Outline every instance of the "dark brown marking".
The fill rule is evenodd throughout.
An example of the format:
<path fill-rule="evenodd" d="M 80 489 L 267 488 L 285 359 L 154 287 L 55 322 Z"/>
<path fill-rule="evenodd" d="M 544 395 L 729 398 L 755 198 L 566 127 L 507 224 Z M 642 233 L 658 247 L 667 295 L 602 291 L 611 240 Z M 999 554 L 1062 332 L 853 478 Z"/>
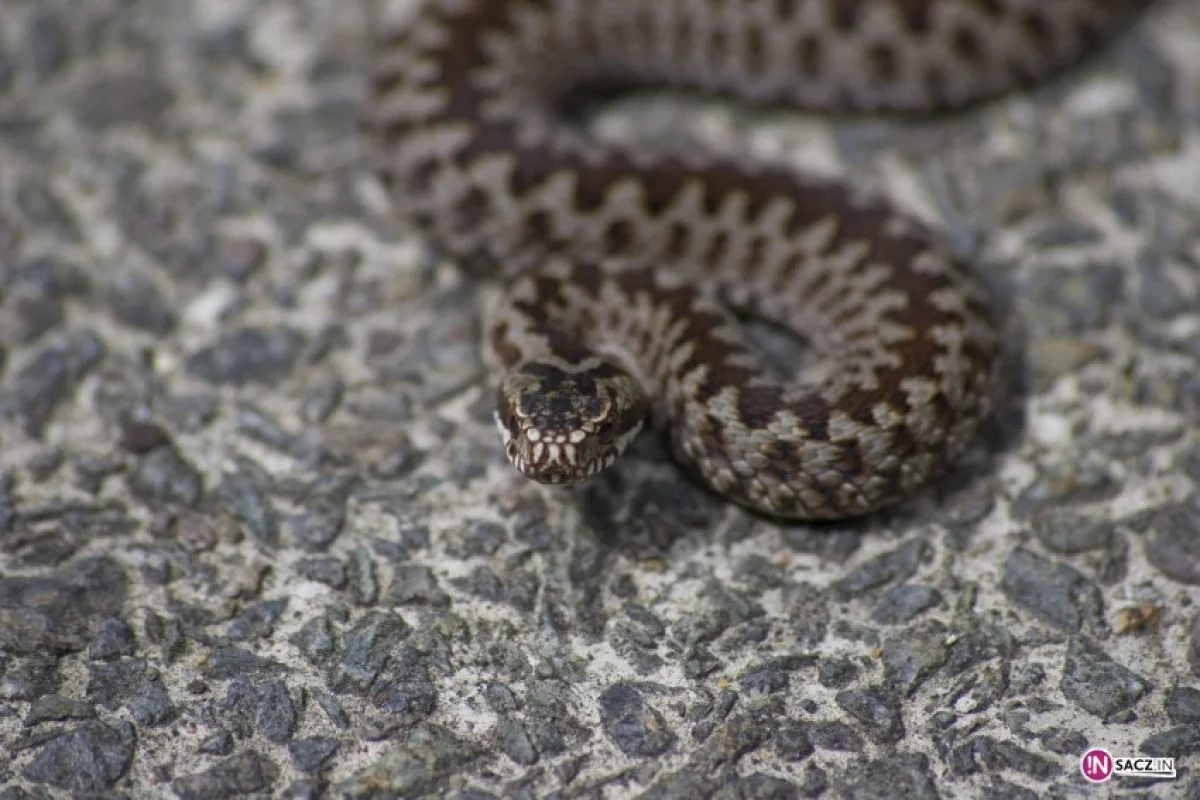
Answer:
<path fill-rule="evenodd" d="M 745 59 L 744 63 L 747 74 L 754 76 L 761 75 L 764 70 L 766 61 L 766 47 L 764 34 L 761 28 L 754 26 L 750 26 L 745 30 L 744 49 Z"/>
<path fill-rule="evenodd" d="M 975 0 L 975 4 L 990 17 L 995 20 L 999 20 L 1004 15 L 1004 10 L 1000 0 Z"/>
<path fill-rule="evenodd" d="M 940 102 L 945 99 L 947 82 L 944 70 L 938 64 L 928 64 L 923 75 L 923 80 L 927 93 L 933 98 Z"/>
<path fill-rule="evenodd" d="M 765 262 L 768 247 L 766 239 L 761 235 L 757 235 L 751 240 L 743 262 L 743 272 L 747 279 L 755 279 L 761 271 Z"/>
<path fill-rule="evenodd" d="M 874 79 L 882 83 L 890 83 L 897 79 L 897 72 L 899 64 L 895 48 L 890 44 L 883 42 L 876 42 L 867 48 L 866 55 L 869 70 Z"/>
<path fill-rule="evenodd" d="M 724 231 L 717 231 L 712 237 L 702 257 L 703 262 L 711 270 L 724 261 L 729 245 L 729 235 Z"/>
<path fill-rule="evenodd" d="M 842 33 L 853 33 L 857 25 L 859 8 L 862 0 L 843 0 L 832 5 L 832 21 L 836 29 Z"/>
<path fill-rule="evenodd" d="M 588 261 L 577 264 L 571 276 L 571 280 L 593 297 L 598 296 L 605 279 L 601 269 L 593 262 Z"/>
<path fill-rule="evenodd" d="M 489 197 L 479 187 L 471 187 L 458 201 L 455 205 L 454 212 L 457 224 L 466 227 L 475 227 L 486 217 L 490 209 Z"/>
<path fill-rule="evenodd" d="M 609 255 L 624 255 L 629 251 L 635 240 L 635 227 L 632 222 L 626 219 L 611 221 L 605 229 L 604 238 L 604 245 Z"/>
<path fill-rule="evenodd" d="M 984 50 L 982 42 L 973 27 L 966 25 L 959 25 L 951 33 L 951 47 L 956 56 L 971 65 L 978 65 L 984 61 Z"/>
<path fill-rule="evenodd" d="M 1023 14 L 1020 21 L 1023 32 L 1034 41 L 1039 50 L 1050 50 L 1054 44 L 1054 31 L 1047 17 L 1038 10 L 1031 10 Z"/>
<path fill-rule="evenodd" d="M 522 221 L 521 226 L 522 230 L 521 235 L 523 240 L 536 242 L 545 241 L 550 238 L 553 227 L 550 215 L 545 210 L 537 209 L 528 213 Z"/>
<path fill-rule="evenodd" d="M 900 11 L 906 29 L 910 34 L 921 35 L 928 33 L 930 29 L 930 6 L 927 0 L 898 0 Z"/>
<path fill-rule="evenodd" d="M 823 54 L 822 45 L 819 39 L 811 35 L 800 38 L 795 45 L 795 56 L 796 70 L 802 77 L 813 78 L 820 76 L 823 70 Z"/>
<path fill-rule="evenodd" d="M 722 63 L 727 59 L 729 48 L 729 37 L 728 33 L 725 29 L 718 27 L 709 32 L 709 51 L 708 56 L 711 61 L 716 64 Z"/>
<path fill-rule="evenodd" d="M 674 222 L 670 228 L 666 250 L 666 254 L 667 258 L 677 261 L 682 258 L 688 246 L 690 240 L 689 235 L 689 229 L 684 225 L 678 222 Z"/>
<path fill-rule="evenodd" d="M 491 345 L 501 363 L 507 366 L 512 366 L 520 360 L 522 354 L 520 349 L 509 339 L 509 326 L 507 322 L 500 322 L 493 329 L 491 335 Z"/>
<path fill-rule="evenodd" d="M 411 167 L 406 189 L 413 194 L 423 194 L 429 191 L 434 177 L 440 168 L 436 159 L 429 158 L 420 161 Z"/>

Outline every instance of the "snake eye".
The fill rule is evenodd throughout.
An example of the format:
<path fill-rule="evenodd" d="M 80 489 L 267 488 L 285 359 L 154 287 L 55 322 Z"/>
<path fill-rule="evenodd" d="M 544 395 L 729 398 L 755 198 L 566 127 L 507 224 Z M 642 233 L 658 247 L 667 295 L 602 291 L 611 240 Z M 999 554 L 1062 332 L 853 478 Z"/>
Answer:
<path fill-rule="evenodd" d="M 506 417 L 506 425 L 511 436 L 515 438 L 520 434 L 520 425 L 516 413 L 513 411 L 509 411 Z"/>

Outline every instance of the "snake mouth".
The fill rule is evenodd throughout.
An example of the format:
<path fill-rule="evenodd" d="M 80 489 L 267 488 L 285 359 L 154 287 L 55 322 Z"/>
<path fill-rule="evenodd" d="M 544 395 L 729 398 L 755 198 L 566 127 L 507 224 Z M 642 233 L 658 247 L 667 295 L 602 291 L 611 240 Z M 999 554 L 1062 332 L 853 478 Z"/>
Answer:
<path fill-rule="evenodd" d="M 537 429 L 507 422 L 497 413 L 496 422 L 503 435 L 506 455 L 511 464 L 527 478 L 546 485 L 569 486 L 585 482 L 612 464 L 620 453 L 618 449 L 580 431 L 551 436 Z"/>
<path fill-rule="evenodd" d="M 520 448 L 511 445 L 506 449 L 510 461 L 516 469 L 529 479 L 546 485 L 565 486 L 578 485 L 586 482 L 615 461 L 616 454 L 603 458 L 594 458 L 584 462 L 571 463 L 560 460 L 533 459 Z"/>

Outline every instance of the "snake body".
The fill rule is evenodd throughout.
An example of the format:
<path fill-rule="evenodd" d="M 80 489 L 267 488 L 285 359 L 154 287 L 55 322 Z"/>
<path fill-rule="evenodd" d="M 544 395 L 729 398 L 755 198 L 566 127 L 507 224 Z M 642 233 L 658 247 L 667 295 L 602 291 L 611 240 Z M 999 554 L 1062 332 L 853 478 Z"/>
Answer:
<path fill-rule="evenodd" d="M 831 111 L 931 112 L 964 105 L 1040 79 L 1088 52 L 1144 2 L 1116 0 L 429 0 L 398 30 L 383 37 L 374 59 L 368 126 L 373 153 L 397 210 L 452 257 L 486 264 L 508 280 L 504 297 L 489 325 L 491 351 L 501 371 L 496 411 L 510 461 L 526 475 L 544 483 L 575 484 L 611 464 L 649 415 L 668 432 L 674 457 L 709 488 L 745 507 L 780 518 L 825 519 L 860 515 L 897 502 L 940 473 L 962 452 L 989 411 L 999 341 L 986 293 L 966 266 L 948 254 L 933 235 L 891 206 L 842 183 L 735 158 L 600 143 L 566 122 L 563 105 L 580 90 L 646 85 L 674 87 Z M 731 308 L 780 323 L 805 336 L 834 368 L 818 380 L 780 384 L 761 367 L 729 314 Z"/>

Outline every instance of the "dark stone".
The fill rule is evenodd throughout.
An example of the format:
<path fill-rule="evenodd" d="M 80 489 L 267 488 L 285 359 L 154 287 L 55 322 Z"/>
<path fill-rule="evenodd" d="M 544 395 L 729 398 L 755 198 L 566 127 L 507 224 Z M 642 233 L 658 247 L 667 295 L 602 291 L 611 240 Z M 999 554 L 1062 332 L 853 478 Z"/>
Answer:
<path fill-rule="evenodd" d="M 1181 725 L 1161 733 L 1153 735 L 1144 740 L 1139 747 L 1139 752 L 1145 755 L 1153 757 L 1165 757 L 1182 758 L 1200 752 L 1200 725 Z"/>
<path fill-rule="evenodd" d="M 943 602 L 941 593 L 936 589 L 917 584 L 903 584 L 891 588 L 881 597 L 874 610 L 873 618 L 880 625 L 898 625 L 906 623 L 928 610 L 936 607 Z"/>
<path fill-rule="evenodd" d="M 306 557 L 296 562 L 295 569 L 300 576 L 326 585 L 333 589 L 338 590 L 345 588 L 347 579 L 345 564 L 338 558 L 331 556 L 324 556 L 320 557 Z"/>
<path fill-rule="evenodd" d="M 336 697 L 326 691 L 318 690 L 311 693 L 324 712 L 326 716 L 334 726 L 340 729 L 347 729 L 351 723 L 349 717 Z"/>
<path fill-rule="evenodd" d="M 1164 709 L 1173 723 L 1180 724 L 1200 724 L 1200 690 L 1192 687 L 1176 687 L 1167 691 L 1164 701 Z"/>
<path fill-rule="evenodd" d="M 817 675 L 818 681 L 823 687 L 840 689 L 847 686 L 856 679 L 860 671 L 854 659 L 844 656 L 836 658 L 827 659 L 820 662 Z"/>
<path fill-rule="evenodd" d="M 228 755 L 234 749 L 234 739 L 231 733 L 227 730 L 222 728 L 217 730 L 202 740 L 198 747 L 198 752 L 209 755 Z"/>
<path fill-rule="evenodd" d="M 791 781 L 761 772 L 756 772 L 742 778 L 739 782 L 737 788 L 740 797 L 746 800 L 791 800 L 800 797 L 800 789 Z"/>
<path fill-rule="evenodd" d="M 499 714 L 507 714 L 516 711 L 518 707 L 517 698 L 511 689 L 505 684 L 493 681 L 486 686 L 485 696 L 492 709 Z"/>
<path fill-rule="evenodd" d="M 294 733 L 298 722 L 298 711 L 285 683 L 281 679 L 274 678 L 264 681 L 257 689 L 255 723 L 258 730 L 267 740 L 278 744 L 288 741 Z"/>
<path fill-rule="evenodd" d="M 1065 697 L 1087 712 L 1103 719 L 1109 719 L 1119 712 L 1132 708 L 1150 688 L 1149 682 L 1112 660 L 1098 645 L 1082 637 L 1072 637 L 1068 646 L 1060 687 Z"/>
<path fill-rule="evenodd" d="M 0 699 L 12 701 L 34 701 L 55 691 L 61 683 L 61 677 L 57 668 L 58 656 L 33 654 L 10 663 L 0 679 Z M 5 665 L 0 661 L 0 668 Z"/>
<path fill-rule="evenodd" d="M 55 236 L 67 241 L 78 242 L 80 238 L 79 227 L 74 216 L 69 211 L 49 182 L 37 180 L 32 174 L 18 181 L 15 197 L 16 204 L 25 217 L 35 226 L 41 226 L 52 230 Z"/>
<path fill-rule="evenodd" d="M 135 722 L 146 727 L 159 725 L 169 722 L 176 717 L 176 709 L 172 703 L 167 689 L 161 679 L 147 677 L 131 694 L 125 704 Z"/>
<path fill-rule="evenodd" d="M 289 638 L 289 642 L 295 646 L 312 664 L 324 664 L 336 654 L 336 642 L 330 621 L 322 616 L 307 621 L 296 634 Z"/>
<path fill-rule="evenodd" d="M 935 619 L 926 624 L 918 625 L 884 641 L 882 656 L 885 679 L 889 685 L 910 696 L 947 661 L 948 654 L 946 645 L 947 631 L 944 625 Z"/>
<path fill-rule="evenodd" d="M 86 696 L 110 711 L 115 710 L 133 696 L 147 679 L 148 664 L 144 658 L 123 658 L 112 662 L 102 662 L 94 661 L 88 663 L 89 680 L 85 692 Z"/>
<path fill-rule="evenodd" d="M 452 541 L 447 543 L 448 552 L 456 558 L 466 558 L 478 556 L 490 556 L 495 554 L 507 539 L 507 532 L 504 526 L 486 520 L 470 519 L 464 522 L 463 529 Z"/>
<path fill-rule="evenodd" d="M 1191 585 L 1200 584 L 1200 493 L 1195 493 L 1182 502 L 1165 504 L 1154 518 L 1145 549 L 1147 559 L 1170 578 Z"/>
<path fill-rule="evenodd" d="M 471 743 L 460 739 L 439 726 L 423 725 L 383 753 L 376 761 L 339 787 L 339 796 L 346 795 L 355 798 L 384 797 L 421 797 L 444 794 L 451 776 L 463 774 L 467 766 L 480 756 L 481 750 Z"/>
<path fill-rule="evenodd" d="M 950 692 L 956 710 L 963 714 L 979 714 L 1003 698 L 1008 688 L 1008 680 L 1009 668 L 1007 663 L 993 665 L 988 665 L 972 673 L 964 674 Z"/>
<path fill-rule="evenodd" d="M 838 720 L 825 720 L 812 722 L 806 726 L 807 736 L 815 747 L 824 750 L 839 752 L 862 752 L 865 748 L 865 743 L 861 735 L 848 724 Z"/>
<path fill-rule="evenodd" d="M 1035 513 L 1032 520 L 1033 532 L 1047 549 L 1057 553 L 1074 554 L 1107 548 L 1116 534 L 1112 522 L 1104 519 L 1092 519 L 1081 516 L 1074 512 L 1053 508 L 1045 508 Z"/>
<path fill-rule="evenodd" d="M 843 690 L 836 695 L 835 699 L 839 707 L 862 724 L 868 736 L 874 741 L 880 744 L 893 744 L 903 738 L 904 730 L 900 704 L 896 697 L 879 687 L 857 690 Z"/>
<path fill-rule="evenodd" d="M 848 800 L 894 800 L 899 797 L 908 800 L 937 800 L 939 794 L 926 756 L 921 754 L 897 753 L 869 762 L 852 773 L 858 779 L 846 788 L 843 796 Z"/>
<path fill-rule="evenodd" d="M 57 71 L 70 60 L 70 29 L 66 22 L 48 10 L 38 10 L 28 18 L 25 34 L 25 40 L 29 49 L 30 60 L 37 73 L 44 75 Z"/>
<path fill-rule="evenodd" d="M 1026 774 L 1043 781 L 1047 781 L 1063 773 L 1063 767 L 1054 761 L 1026 750 L 1010 741 L 997 740 L 987 736 L 978 736 L 969 743 L 975 757 L 988 771 L 1010 770 Z"/>
<path fill-rule="evenodd" d="M 379 590 L 376 573 L 376 565 L 365 548 L 359 547 L 351 551 L 350 560 L 347 566 L 347 576 L 350 593 L 354 601 L 361 606 L 373 605 L 377 599 Z"/>
<path fill-rule="evenodd" d="M 994 775 L 989 782 L 982 787 L 981 800 L 1038 800 L 1039 796 L 1036 792 L 1006 781 Z"/>
<path fill-rule="evenodd" d="M 333 544 L 342 531 L 345 522 L 346 504 L 352 487 L 349 482 L 328 482 L 311 488 L 305 494 L 303 512 L 290 518 L 289 525 L 293 537 L 301 546 L 314 551 L 323 551 Z"/>
<path fill-rule="evenodd" d="M 344 650 L 341 658 L 332 670 L 329 681 L 331 689 L 340 693 L 366 694 L 387 663 L 390 654 L 409 633 L 409 627 L 400 616 L 381 612 L 369 612 L 346 634 Z"/>
<path fill-rule="evenodd" d="M 739 680 L 743 692 L 749 695 L 759 695 L 781 693 L 787 690 L 790 682 L 787 671 L 762 665 L 758 665 L 747 668 Z"/>
<path fill-rule="evenodd" d="M 171 440 L 169 434 L 160 426 L 151 422 L 124 420 L 121 425 L 121 437 L 119 443 L 122 449 L 127 452 L 139 455 L 170 444 Z"/>
<path fill-rule="evenodd" d="M 136 459 L 126 478 L 131 494 L 151 505 L 180 505 L 193 508 L 199 500 L 203 490 L 202 476 L 173 446 L 164 446 L 149 451 Z"/>
<path fill-rule="evenodd" d="M 437 690 L 430 678 L 426 667 L 414 648 L 405 644 L 399 650 L 394 668 L 374 683 L 370 692 L 370 699 L 375 707 L 397 717 L 404 725 L 410 725 L 427 717 L 435 708 L 437 697 Z"/>
<path fill-rule="evenodd" d="M 798 762 L 802 761 L 813 753 L 815 748 L 808 732 L 809 726 L 790 720 L 786 720 L 781 723 L 774 736 L 774 748 L 779 758 L 787 762 Z"/>
<path fill-rule="evenodd" d="M 256 602 L 246 606 L 230 624 L 225 633 L 225 641 L 232 643 L 251 641 L 268 637 L 272 634 L 275 625 L 282 616 L 289 602 L 285 599 Z"/>
<path fill-rule="evenodd" d="M 281 664 L 272 660 L 260 657 L 242 648 L 226 646 L 213 651 L 203 665 L 202 673 L 204 677 L 213 680 L 227 680 L 236 676 L 264 674 L 283 669 Z"/>
<path fill-rule="evenodd" d="M 886 584 L 906 581 L 914 575 L 922 563 L 932 556 L 933 551 L 928 542 L 921 539 L 914 539 L 893 550 L 875 557 L 856 568 L 832 585 L 833 592 L 843 598 L 849 598 L 857 596 L 866 591 Z"/>
<path fill-rule="evenodd" d="M 1048 561 L 1026 549 L 1018 548 L 1006 559 L 1001 586 L 1002 590 L 1011 603 L 1028 611 L 1041 621 L 1069 633 L 1078 632 L 1086 623 L 1090 628 L 1102 628 L 1102 600 L 1099 589 L 1076 570 L 1066 565 Z"/>
<path fill-rule="evenodd" d="M 153 280 L 139 273 L 131 272 L 121 272 L 108 288 L 107 300 L 114 317 L 124 325 L 159 336 L 167 336 L 174 328 L 176 323 L 175 312 L 166 300 Z"/>
<path fill-rule="evenodd" d="M 1200 677 L 1200 612 L 1193 619 L 1189 634 L 1187 656 L 1188 661 L 1194 675 Z"/>
<path fill-rule="evenodd" d="M 325 764 L 339 750 L 339 744 L 337 740 L 326 737 L 312 737 L 301 739 L 293 739 L 288 744 L 289 752 L 297 768 L 306 773 L 317 773 Z"/>
<path fill-rule="evenodd" d="M 24 723 L 28 728 L 40 723 L 50 721 L 82 720 L 94 718 L 96 714 L 93 704 L 58 695 L 44 695 L 33 700 L 28 713 L 25 718 Z"/>
<path fill-rule="evenodd" d="M 136 738 L 133 726 L 126 722 L 104 723 L 92 720 L 55 738 L 42 748 L 22 772 L 22 776 L 30 782 L 48 784 L 56 788 L 77 793 L 108 791 L 124 774 L 131 764 L 135 752 Z"/>
<path fill-rule="evenodd" d="M 189 373 L 213 385 L 241 385 L 254 384 L 273 385 L 291 376 L 306 341 L 305 336 L 298 331 L 289 329 L 269 330 L 254 328 L 246 328 L 226 335 L 213 345 L 200 349 L 187 358 L 186 368 Z"/>
<path fill-rule="evenodd" d="M 250 535 L 263 544 L 273 548 L 279 545 L 279 533 L 278 516 L 273 503 L 259 484 L 258 480 L 248 472 L 240 471 L 224 474 L 219 487 L 218 495 L 223 507 L 246 528 Z"/>
<path fill-rule="evenodd" d="M 955 641 L 950 645 L 945 670 L 946 674 L 957 675 L 972 667 L 997 659 L 1010 657 L 1016 646 L 1015 639 L 1007 629 L 991 625 L 980 625 L 959 633 Z"/>
<path fill-rule="evenodd" d="M 121 617 L 109 617 L 101 622 L 89 645 L 89 656 L 96 660 L 107 660 L 123 656 L 130 656 L 134 654 L 136 644 L 133 631 L 127 622 Z"/>
<path fill-rule="evenodd" d="M 179 432 L 190 433 L 204 430 L 216 417 L 220 408 L 215 395 L 203 393 L 172 395 L 165 404 L 164 415 Z"/>
<path fill-rule="evenodd" d="M 465 579 L 451 579 L 451 584 L 457 588 L 483 600 L 495 603 L 503 602 L 506 594 L 506 590 L 503 583 L 493 570 L 483 565 L 474 568 Z"/>
<path fill-rule="evenodd" d="M 531 766 L 539 760 L 539 754 L 529 734 L 521 722 L 510 717 L 505 717 L 498 722 L 495 733 L 497 745 L 501 751 L 516 763 L 523 766 Z"/>
<path fill-rule="evenodd" d="M 1086 736 L 1077 731 L 1070 731 L 1057 727 L 1052 727 L 1039 732 L 1038 738 L 1046 749 L 1059 755 L 1079 757 L 1087 749 L 1088 741 Z"/>
<path fill-rule="evenodd" d="M 0 649 L 13 653 L 59 654 L 81 650 L 87 643 L 94 618 L 116 613 L 123 605 L 128 588 L 127 576 L 118 562 L 104 555 L 82 560 L 53 576 L 0 578 Z"/>
<path fill-rule="evenodd" d="M 758 749 L 771 739 L 771 728 L 748 714 L 735 714 L 726 721 L 708 742 L 704 751 L 705 761 L 713 766 L 734 764 L 746 755 Z"/>
<path fill-rule="evenodd" d="M 105 347 L 102 341 L 89 330 L 69 334 L 38 352 L 14 375 L 9 378 L 0 397 L 0 417 L 15 419 L 29 437 L 40 439 L 56 408 L 71 397 L 81 382 L 104 357 Z"/>
<path fill-rule="evenodd" d="M 204 771 L 175 779 L 171 785 L 179 800 L 224 800 L 231 797 L 260 793 L 268 794 L 279 776 L 279 768 L 270 760 L 256 752 L 248 751 L 232 756 Z"/>
<path fill-rule="evenodd" d="M 674 744 L 676 737 L 661 714 L 645 703 L 638 690 L 629 684 L 619 683 L 608 688 L 599 699 L 601 722 L 607 736 L 629 757 L 653 757 L 663 754 Z"/>

